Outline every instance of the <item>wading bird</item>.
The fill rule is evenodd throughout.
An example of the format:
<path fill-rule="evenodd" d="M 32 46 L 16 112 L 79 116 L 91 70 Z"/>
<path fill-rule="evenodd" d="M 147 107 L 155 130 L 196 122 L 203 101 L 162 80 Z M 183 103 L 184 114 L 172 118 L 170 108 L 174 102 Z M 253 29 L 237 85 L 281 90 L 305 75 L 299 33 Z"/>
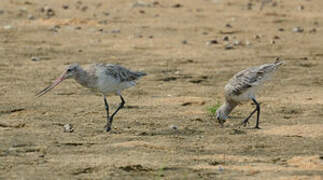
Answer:
<path fill-rule="evenodd" d="M 246 69 L 239 72 L 232 77 L 226 85 L 224 89 L 225 91 L 225 102 L 216 112 L 216 117 L 222 127 L 228 116 L 235 107 L 240 104 L 247 101 L 252 100 L 256 106 L 255 110 L 253 110 L 250 114 L 241 124 L 246 126 L 251 116 L 257 111 L 257 119 L 255 128 L 260 128 L 259 126 L 260 110 L 260 106 L 256 99 L 255 95 L 258 89 L 262 86 L 264 82 L 270 79 L 272 75 L 278 68 L 282 63 L 278 57 L 275 62 L 271 64 L 265 64 L 260 66 L 252 67 Z"/>
<path fill-rule="evenodd" d="M 114 117 L 120 109 L 124 107 L 125 101 L 121 94 L 121 91 L 127 88 L 131 87 L 135 85 L 135 80 L 137 80 L 141 77 L 147 74 L 143 72 L 134 72 L 127 69 L 123 67 L 118 65 L 106 64 L 93 64 L 84 69 L 78 64 L 73 64 L 68 66 L 61 76 L 58 78 L 50 85 L 35 95 L 39 97 L 43 95 L 48 92 L 56 86 L 61 82 L 66 79 L 72 78 L 76 80 L 80 84 L 85 87 L 89 88 L 98 92 L 102 93 L 104 97 L 104 101 L 107 114 L 107 123 L 105 127 L 107 132 L 111 130 L 112 121 Z M 110 117 L 109 110 L 109 106 L 107 101 L 106 96 L 111 94 L 115 94 L 119 96 L 121 100 L 121 102 L 119 106 Z"/>

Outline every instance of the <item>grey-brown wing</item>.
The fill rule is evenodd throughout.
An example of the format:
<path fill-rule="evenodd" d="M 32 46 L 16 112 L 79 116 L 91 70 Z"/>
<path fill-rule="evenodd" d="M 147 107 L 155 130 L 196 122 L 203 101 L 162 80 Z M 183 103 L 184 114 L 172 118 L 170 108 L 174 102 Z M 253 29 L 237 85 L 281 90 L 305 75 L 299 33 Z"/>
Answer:
<path fill-rule="evenodd" d="M 235 95 L 239 95 L 241 94 L 250 88 L 254 86 L 257 86 L 261 84 L 266 80 L 269 79 L 272 73 L 277 70 L 277 69 L 282 63 L 278 58 L 274 63 L 270 64 L 266 64 L 259 66 L 255 67 L 251 67 L 239 72 L 229 81 L 228 85 L 230 92 L 228 93 L 231 93 Z"/>
<path fill-rule="evenodd" d="M 257 85 L 257 81 L 261 80 L 263 77 L 264 72 L 256 69 L 254 68 L 248 68 L 236 74 L 229 82 L 230 92 L 235 95 L 239 95 L 243 93 L 253 86 Z"/>
<path fill-rule="evenodd" d="M 142 76 L 144 76 L 147 74 L 143 72 L 134 72 L 127 69 L 119 65 L 114 65 L 108 64 L 106 65 L 105 66 L 105 73 L 108 75 L 112 76 L 116 79 L 118 79 L 122 82 L 127 81 L 132 81 L 136 80 Z"/>

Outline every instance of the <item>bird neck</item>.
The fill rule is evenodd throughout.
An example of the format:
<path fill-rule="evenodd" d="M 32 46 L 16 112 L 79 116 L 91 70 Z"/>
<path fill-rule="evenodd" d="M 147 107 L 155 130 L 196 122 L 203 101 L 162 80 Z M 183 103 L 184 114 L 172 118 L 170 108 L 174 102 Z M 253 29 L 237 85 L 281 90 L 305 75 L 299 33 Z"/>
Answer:
<path fill-rule="evenodd" d="M 83 86 L 88 87 L 92 87 L 93 81 L 91 81 L 91 77 L 88 72 L 83 69 L 80 66 L 79 68 L 74 77 L 74 78 L 77 82 Z"/>
<path fill-rule="evenodd" d="M 227 116 L 228 116 L 232 111 L 238 104 L 233 102 L 228 101 L 224 101 L 226 102 L 220 107 L 220 109 L 226 117 Z"/>

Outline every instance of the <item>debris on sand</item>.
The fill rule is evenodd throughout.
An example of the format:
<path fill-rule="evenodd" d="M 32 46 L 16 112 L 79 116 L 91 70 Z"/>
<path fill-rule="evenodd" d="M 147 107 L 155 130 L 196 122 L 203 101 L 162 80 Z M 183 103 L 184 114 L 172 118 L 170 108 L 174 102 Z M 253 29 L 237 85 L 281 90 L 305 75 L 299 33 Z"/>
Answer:
<path fill-rule="evenodd" d="M 178 126 L 174 125 L 170 125 L 169 127 L 171 128 L 169 129 L 178 130 Z"/>
<path fill-rule="evenodd" d="M 62 127 L 64 127 L 64 132 L 72 133 L 74 130 L 72 124 L 66 124 Z"/>
<path fill-rule="evenodd" d="M 231 50 L 235 48 L 231 45 L 231 44 L 227 44 L 225 47 L 225 50 Z"/>
<path fill-rule="evenodd" d="M 218 44 L 218 41 L 216 40 L 210 40 L 206 42 L 206 45 L 211 45 Z"/>
<path fill-rule="evenodd" d="M 224 36 L 223 39 L 223 41 L 229 41 L 229 37 L 228 36 Z"/>
<path fill-rule="evenodd" d="M 171 7 L 176 8 L 180 8 L 184 6 L 180 4 L 176 4 Z"/>
<path fill-rule="evenodd" d="M 127 172 L 134 171 L 149 171 L 153 170 L 149 168 L 144 168 L 142 165 L 138 164 L 136 165 L 132 165 L 122 166 L 118 168 Z"/>
<path fill-rule="evenodd" d="M 40 58 L 38 57 L 33 56 L 31 59 L 33 61 L 40 61 Z"/>
<path fill-rule="evenodd" d="M 43 7 L 39 10 L 43 13 L 45 13 L 48 18 L 55 16 L 55 11 L 51 8 L 47 6 Z"/>
<path fill-rule="evenodd" d="M 304 29 L 298 26 L 299 27 L 295 27 L 291 30 L 294 32 L 296 32 L 300 33 L 304 31 Z"/>

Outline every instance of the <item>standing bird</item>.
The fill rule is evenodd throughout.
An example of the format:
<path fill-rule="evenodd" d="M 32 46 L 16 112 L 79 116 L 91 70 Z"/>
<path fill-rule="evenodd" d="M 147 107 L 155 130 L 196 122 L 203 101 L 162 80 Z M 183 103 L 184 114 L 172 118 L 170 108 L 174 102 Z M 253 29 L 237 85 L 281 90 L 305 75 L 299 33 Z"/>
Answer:
<path fill-rule="evenodd" d="M 107 114 L 107 123 L 105 127 L 107 132 L 111 130 L 112 121 L 114 117 L 120 109 L 124 107 L 125 101 L 120 92 L 125 89 L 130 87 L 135 86 L 136 82 L 134 81 L 147 74 L 143 72 L 134 72 L 127 69 L 123 67 L 118 65 L 106 64 L 93 64 L 84 69 L 78 64 L 70 64 L 66 69 L 60 77 L 56 79 L 53 83 L 35 95 L 39 97 L 43 95 L 48 92 L 56 86 L 61 82 L 66 79 L 72 78 L 76 80 L 81 85 L 95 91 L 102 93 L 104 97 L 104 101 Z M 109 106 L 107 101 L 106 96 L 111 94 L 115 94 L 119 96 L 121 100 L 121 102 L 119 106 L 110 117 L 109 110 Z"/>
<path fill-rule="evenodd" d="M 255 128 L 259 129 L 260 106 L 256 99 L 255 94 L 259 88 L 263 85 L 264 82 L 270 79 L 272 75 L 278 68 L 282 63 L 278 57 L 275 62 L 271 64 L 264 64 L 260 66 L 252 67 L 246 69 L 239 72 L 232 77 L 226 85 L 224 89 L 225 91 L 225 102 L 216 112 L 216 118 L 223 127 L 223 124 L 228 117 L 232 110 L 238 105 L 246 101 L 252 100 L 256 106 L 255 110 L 253 110 L 247 118 L 240 124 L 247 125 L 248 121 L 253 114 L 257 111 L 257 119 Z"/>

